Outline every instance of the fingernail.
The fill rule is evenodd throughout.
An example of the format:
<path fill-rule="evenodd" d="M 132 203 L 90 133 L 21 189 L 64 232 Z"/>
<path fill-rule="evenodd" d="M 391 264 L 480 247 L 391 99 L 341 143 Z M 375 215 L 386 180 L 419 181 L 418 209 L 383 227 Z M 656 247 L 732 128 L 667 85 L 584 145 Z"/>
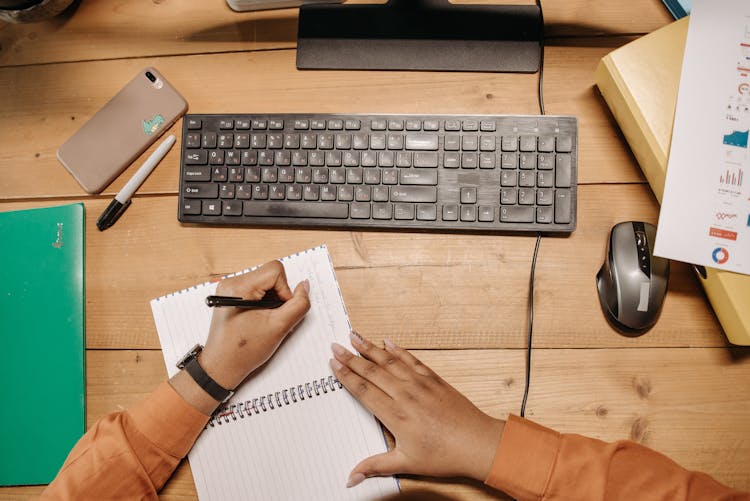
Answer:
<path fill-rule="evenodd" d="M 385 338 L 384 337 L 383 342 L 386 348 L 392 349 L 396 347 L 395 346 L 389 339 Z"/>
<path fill-rule="evenodd" d="M 333 352 L 338 355 L 341 356 L 345 355 L 347 350 L 344 347 L 337 343 L 332 343 L 331 347 Z"/>
<path fill-rule="evenodd" d="M 367 478 L 361 473 L 352 473 L 349 478 L 347 482 L 346 487 L 349 488 L 353 487 L 359 484 L 364 480 Z"/>
<path fill-rule="evenodd" d="M 306 292 L 309 294 L 310 290 L 310 284 L 308 279 L 304 279 L 306 280 L 302 281 L 302 284 Z"/>
<path fill-rule="evenodd" d="M 364 343 L 364 339 L 355 331 L 351 331 L 350 333 L 350 337 L 353 342 L 358 344 L 362 344 Z"/>
<path fill-rule="evenodd" d="M 335 359 L 330 359 L 329 362 L 330 366 L 332 367 L 334 371 L 338 371 L 342 369 L 343 368 L 343 364 L 337 360 Z"/>

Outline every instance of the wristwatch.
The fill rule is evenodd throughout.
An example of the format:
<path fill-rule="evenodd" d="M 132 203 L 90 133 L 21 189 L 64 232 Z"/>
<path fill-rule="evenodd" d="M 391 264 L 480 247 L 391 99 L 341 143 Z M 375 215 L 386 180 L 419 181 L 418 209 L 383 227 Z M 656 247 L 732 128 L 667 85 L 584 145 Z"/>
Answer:
<path fill-rule="evenodd" d="M 235 392 L 224 388 L 211 378 L 200 365 L 198 359 L 198 355 L 203 349 L 203 345 L 197 344 L 180 359 L 176 365 L 180 369 L 184 369 L 203 390 L 216 400 L 222 403 L 226 402 Z"/>

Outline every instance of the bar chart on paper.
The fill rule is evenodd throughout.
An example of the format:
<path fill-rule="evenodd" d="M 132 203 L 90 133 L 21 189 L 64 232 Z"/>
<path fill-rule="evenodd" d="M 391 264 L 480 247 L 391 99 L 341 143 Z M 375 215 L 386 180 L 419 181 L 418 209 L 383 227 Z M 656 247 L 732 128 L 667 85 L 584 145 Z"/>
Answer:
<path fill-rule="evenodd" d="M 720 183 L 725 186 L 742 187 L 743 181 L 743 171 L 740 167 L 740 169 L 733 170 L 727 169 L 720 177 Z"/>

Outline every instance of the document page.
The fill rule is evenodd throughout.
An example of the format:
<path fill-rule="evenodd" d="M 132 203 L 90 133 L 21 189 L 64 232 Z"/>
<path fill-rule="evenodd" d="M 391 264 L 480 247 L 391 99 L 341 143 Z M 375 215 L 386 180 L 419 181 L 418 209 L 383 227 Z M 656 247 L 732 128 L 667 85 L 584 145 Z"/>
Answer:
<path fill-rule="evenodd" d="M 750 3 L 746 0 L 697 0 L 693 4 L 680 82 L 668 167 L 655 247 L 655 255 L 682 261 L 746 274 L 750 274 L 750 161 L 748 157 L 748 137 L 750 129 Z"/>

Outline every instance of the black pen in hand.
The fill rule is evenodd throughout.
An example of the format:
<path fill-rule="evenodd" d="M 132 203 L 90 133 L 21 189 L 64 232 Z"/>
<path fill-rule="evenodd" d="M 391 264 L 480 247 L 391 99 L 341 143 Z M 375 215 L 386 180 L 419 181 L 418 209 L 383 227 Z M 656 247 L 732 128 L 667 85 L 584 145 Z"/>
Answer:
<path fill-rule="evenodd" d="M 240 297 L 210 295 L 206 297 L 206 304 L 210 307 L 235 307 L 245 309 L 272 309 L 277 308 L 283 305 L 285 302 L 277 299 L 270 299 L 264 298 L 260 300 L 246 300 Z"/>

